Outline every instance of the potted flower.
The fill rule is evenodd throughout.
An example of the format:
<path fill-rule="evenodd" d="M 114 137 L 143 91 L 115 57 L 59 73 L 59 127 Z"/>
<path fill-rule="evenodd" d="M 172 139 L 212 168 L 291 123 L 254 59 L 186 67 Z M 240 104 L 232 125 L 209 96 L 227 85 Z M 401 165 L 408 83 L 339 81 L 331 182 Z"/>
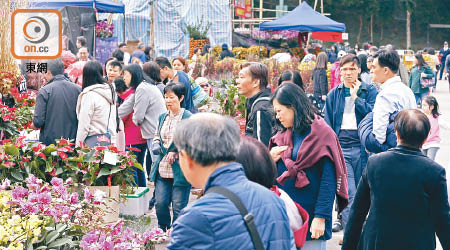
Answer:
<path fill-rule="evenodd" d="M 189 44 L 189 58 L 191 58 L 194 53 L 194 49 L 198 48 L 203 49 L 204 45 L 209 44 L 209 39 L 207 38 L 207 34 L 211 26 L 211 23 L 204 24 L 203 22 L 203 18 L 199 20 L 194 24 L 193 25 L 189 24 L 186 27 L 183 31 L 185 35 L 189 35 L 190 39 Z"/>
<path fill-rule="evenodd" d="M 97 22 L 96 29 L 96 58 L 100 63 L 104 64 L 110 56 L 113 51 L 117 46 L 117 37 L 113 37 L 114 31 L 114 24 L 110 23 L 106 20 L 101 20 Z"/>

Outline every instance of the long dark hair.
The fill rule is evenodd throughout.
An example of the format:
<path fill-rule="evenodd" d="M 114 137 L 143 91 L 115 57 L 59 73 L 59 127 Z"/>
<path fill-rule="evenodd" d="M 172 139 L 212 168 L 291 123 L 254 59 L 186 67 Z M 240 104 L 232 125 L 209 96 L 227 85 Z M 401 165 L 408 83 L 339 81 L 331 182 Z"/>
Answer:
<path fill-rule="evenodd" d="M 284 81 L 288 81 L 292 82 L 297 85 L 304 90 L 303 83 L 301 76 L 299 72 L 295 70 L 285 70 L 280 77 L 278 82 L 278 86 L 280 86 Z"/>
<path fill-rule="evenodd" d="M 423 101 L 427 103 L 429 107 L 430 106 L 433 106 L 432 113 L 432 114 L 434 118 L 438 118 L 440 114 L 439 111 L 439 105 L 436 98 L 433 96 L 426 96 Z"/>
<path fill-rule="evenodd" d="M 82 89 L 84 89 L 95 84 L 101 84 L 105 83 L 105 80 L 102 75 L 103 71 L 102 65 L 99 62 L 95 61 L 90 61 L 85 64 L 85 65 L 83 69 L 83 78 Z"/>
<path fill-rule="evenodd" d="M 367 55 L 363 54 L 361 54 L 357 56 L 360 62 L 361 69 L 361 73 L 370 73 L 370 71 L 367 66 L 367 57 L 368 59 Z"/>
<path fill-rule="evenodd" d="M 417 53 L 416 52 L 415 57 L 418 61 L 417 67 L 418 66 L 420 68 L 425 67 L 423 66 L 427 66 L 427 64 L 424 59 L 422 55 L 423 54 Z"/>
<path fill-rule="evenodd" d="M 141 83 L 144 79 L 143 72 L 142 68 L 139 65 L 135 64 L 130 64 L 126 66 L 123 71 L 128 71 L 131 75 L 130 89 L 131 88 L 136 89 Z"/>
<path fill-rule="evenodd" d="M 275 99 L 279 104 L 294 109 L 294 118 L 293 131 L 298 132 L 301 134 L 305 133 L 310 127 L 315 117 L 315 115 L 319 113 L 316 107 L 311 103 L 306 94 L 300 87 L 292 83 L 285 83 L 276 89 L 276 90 L 271 100 L 272 104 Z M 283 127 L 278 118 L 276 121 L 280 127 Z"/>
<path fill-rule="evenodd" d="M 156 83 L 162 82 L 161 78 L 160 77 L 160 69 L 159 65 L 155 62 L 145 62 L 143 66 L 143 71 L 145 74 L 146 75 Z"/>

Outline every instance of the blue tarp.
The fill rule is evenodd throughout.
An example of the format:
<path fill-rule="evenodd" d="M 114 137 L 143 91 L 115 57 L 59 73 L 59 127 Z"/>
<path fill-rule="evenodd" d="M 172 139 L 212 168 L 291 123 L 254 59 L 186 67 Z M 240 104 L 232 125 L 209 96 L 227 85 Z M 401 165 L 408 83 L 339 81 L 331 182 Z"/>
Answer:
<path fill-rule="evenodd" d="M 267 22 L 260 24 L 260 30 L 288 30 L 309 32 L 310 31 L 324 31 L 341 32 L 345 32 L 346 28 L 345 24 L 337 22 L 313 10 L 304 0 L 301 5 L 297 6 L 296 8 L 285 15 L 273 21 Z"/>
<path fill-rule="evenodd" d="M 125 5 L 122 3 L 109 0 L 70 0 L 72 1 L 64 0 L 51 0 L 47 1 L 37 0 L 29 0 L 29 5 L 34 8 L 60 9 L 66 6 L 85 7 L 95 7 L 99 13 L 125 13 Z"/>

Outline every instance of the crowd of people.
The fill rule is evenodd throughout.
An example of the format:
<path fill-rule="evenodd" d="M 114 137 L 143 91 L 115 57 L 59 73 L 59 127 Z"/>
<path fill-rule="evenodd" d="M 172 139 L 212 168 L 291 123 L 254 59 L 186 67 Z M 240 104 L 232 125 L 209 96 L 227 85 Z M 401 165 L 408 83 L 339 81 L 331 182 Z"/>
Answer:
<path fill-rule="evenodd" d="M 362 49 L 333 46 L 330 52 L 322 52 L 307 59 L 316 61 L 313 73 L 313 94 L 306 93 L 301 74 L 295 70 L 287 70 L 279 76 L 278 87 L 271 93 L 268 66 L 258 62 L 243 63 L 236 80 L 237 91 L 246 98 L 245 136 L 241 138 L 238 124 L 230 118 L 208 112 L 197 99 L 199 89 L 210 97 L 212 91 L 207 78 L 199 77 L 194 81 L 184 58 L 150 57 L 151 50 L 141 43 L 132 54 L 126 52 L 126 44 L 121 44 L 104 66 L 91 58 L 80 37 L 78 56 L 83 73 L 74 79 L 70 75 L 73 66 L 66 67 L 61 59 L 48 60 L 47 83 L 38 91 L 33 127 L 40 130 L 40 141 L 48 146 L 61 138 L 74 140 L 77 145 L 93 146 L 114 144 L 121 150 L 132 150 L 146 171 L 133 169 L 136 186 L 146 187 L 148 179 L 155 184 L 154 198 L 149 205 L 155 209 L 159 227 L 165 230 L 172 228 L 170 249 L 286 249 L 323 250 L 334 232 L 344 229 L 343 249 L 435 249 L 435 232 L 445 250 L 450 248 L 450 212 L 444 168 L 434 162 L 440 143 L 439 128 L 450 128 L 439 117 L 439 103 L 431 94 L 432 85 L 422 86 L 423 79 L 435 80 L 438 62 L 431 65 L 424 55 L 435 55 L 431 49 L 415 54 L 416 62 L 407 81 L 402 74 L 402 60 L 391 45 L 378 48 L 364 45 Z M 188 207 L 191 188 L 203 189 L 203 196 Z M 327 75 L 327 62 L 332 62 L 330 84 Z M 196 50 L 193 57 L 212 51 L 205 46 L 204 51 Z M 223 58 L 233 55 L 224 44 Z M 338 212 L 338 220 L 333 224 L 333 206 Z M 443 53 L 450 54 L 448 47 Z"/>

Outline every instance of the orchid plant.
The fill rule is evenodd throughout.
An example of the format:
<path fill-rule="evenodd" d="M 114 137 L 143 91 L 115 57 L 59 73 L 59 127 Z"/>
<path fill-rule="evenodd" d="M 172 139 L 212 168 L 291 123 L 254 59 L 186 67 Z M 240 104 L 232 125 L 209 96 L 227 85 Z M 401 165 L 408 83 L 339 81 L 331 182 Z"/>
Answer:
<path fill-rule="evenodd" d="M 113 36 L 114 24 L 112 23 L 108 23 L 107 20 L 101 20 L 97 22 L 96 29 L 96 36 L 102 38 L 108 38 Z"/>

